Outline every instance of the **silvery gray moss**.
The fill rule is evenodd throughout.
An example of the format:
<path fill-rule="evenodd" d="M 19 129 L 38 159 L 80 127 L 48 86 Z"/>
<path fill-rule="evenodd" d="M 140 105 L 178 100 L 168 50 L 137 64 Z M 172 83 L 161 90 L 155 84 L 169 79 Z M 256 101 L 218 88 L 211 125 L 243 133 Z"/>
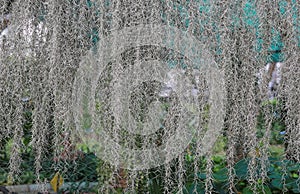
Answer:
<path fill-rule="evenodd" d="M 195 0 L 178 1 L 172 0 L 70 0 L 66 1 L 52 0 L 22 0 L 8 1 L 0 0 L 0 147 L 9 141 L 11 145 L 9 168 L 11 181 L 18 178 L 22 172 L 22 150 L 29 146 L 33 148 L 35 160 L 34 165 L 38 183 L 43 183 L 38 174 L 43 170 L 42 161 L 57 158 L 53 163 L 53 171 L 64 169 L 58 161 L 66 161 L 74 156 L 74 150 L 70 151 L 66 145 L 69 140 L 73 145 L 81 143 L 82 133 L 78 133 L 78 125 L 89 139 L 91 145 L 102 145 L 96 137 L 99 130 L 106 130 L 106 137 L 129 149 L 145 150 L 166 145 L 169 154 L 180 147 L 174 142 L 168 144 L 168 139 L 194 120 L 188 120 L 195 109 L 198 113 L 196 120 L 199 125 L 188 128 L 196 135 L 191 139 L 190 146 L 184 147 L 174 160 L 168 161 L 168 153 L 164 153 L 163 174 L 164 189 L 166 193 L 176 190 L 182 192 L 185 184 L 186 170 L 186 153 L 193 149 L 193 163 L 195 174 L 200 167 L 201 150 L 206 142 L 201 141 L 205 135 L 210 139 L 225 134 L 227 139 L 226 156 L 229 178 L 228 190 L 232 193 L 236 192 L 235 185 L 234 165 L 240 158 L 249 157 L 250 162 L 248 182 L 255 188 L 258 179 L 266 182 L 272 124 L 276 110 L 261 105 L 269 101 L 268 94 L 269 73 L 265 71 L 259 79 L 257 75 L 269 63 L 282 62 L 280 83 L 276 90 L 276 98 L 282 105 L 284 112 L 282 119 L 286 126 L 286 142 L 285 157 L 300 163 L 300 105 L 299 100 L 300 88 L 299 15 L 300 3 L 296 0 L 279 0 L 275 1 L 261 0 L 223 0 L 217 1 Z M 117 185 L 131 193 L 145 180 L 149 186 L 151 169 L 129 170 L 121 182 L 115 174 L 121 174 L 126 162 L 133 164 L 138 161 L 123 161 L 121 157 L 127 153 L 118 152 L 115 156 L 113 150 L 101 146 L 115 161 L 99 191 L 107 191 L 113 185 Z M 204 153 L 207 160 L 205 189 L 207 193 L 213 191 L 213 164 L 211 159 L 213 148 Z M 24 144 L 24 110 L 30 107 L 32 121 L 30 144 Z M 210 80 L 209 72 L 202 71 L 201 60 L 208 60 L 222 76 Z M 150 127 L 157 128 L 149 134 L 133 134 L 128 128 L 136 126 L 135 130 L 141 130 L 147 121 Z M 264 118 L 265 133 L 262 138 L 257 137 L 256 127 L 261 112 Z M 221 134 L 205 133 L 211 125 L 219 127 L 215 131 L 223 130 Z M 208 113 L 214 107 L 224 114 L 224 118 Z M 79 71 L 91 73 L 83 77 L 78 77 L 78 72 L 82 64 L 89 64 Z M 192 49 L 196 42 L 207 54 Z M 194 41 L 182 42 L 184 34 L 192 37 Z M 105 57 L 107 63 L 97 69 L 91 63 L 101 64 Z M 148 161 L 155 163 L 155 156 L 149 155 Z M 212 101 L 209 96 L 215 93 L 217 101 Z M 219 97 L 215 90 L 222 91 L 224 98 Z M 106 46 L 103 41 L 107 37 L 112 37 Z M 157 26 L 170 26 L 166 28 L 155 31 Z M 74 87 L 79 80 L 86 84 Z M 261 160 L 256 160 L 258 149 Z M 222 119 L 223 126 L 215 124 Z M 196 176 L 193 182 L 201 181 Z M 107 165 L 103 165 L 103 170 L 107 171 Z M 79 107 L 74 102 L 82 102 Z M 256 174 L 258 167 L 262 173 Z M 189 54 L 189 50 L 193 50 L 193 55 Z M 175 168 L 171 168 L 175 159 Z M 141 29 L 138 34 L 134 29 Z M 158 81 L 152 80 L 155 75 Z M 80 92 L 81 98 L 75 95 Z M 111 36 L 118 33 L 118 37 Z"/>

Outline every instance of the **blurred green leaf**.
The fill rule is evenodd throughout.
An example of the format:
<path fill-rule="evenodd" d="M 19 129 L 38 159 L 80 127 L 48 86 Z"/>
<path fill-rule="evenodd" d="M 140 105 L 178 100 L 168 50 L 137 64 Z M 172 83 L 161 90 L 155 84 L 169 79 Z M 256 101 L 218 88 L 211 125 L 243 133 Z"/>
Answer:
<path fill-rule="evenodd" d="M 216 181 L 220 182 L 224 182 L 228 180 L 228 169 L 226 168 L 224 168 L 222 169 L 217 172 L 213 174 L 213 178 L 214 177 Z"/>
<path fill-rule="evenodd" d="M 276 188 L 280 190 L 284 189 L 283 188 L 283 183 L 282 185 L 281 179 L 275 179 L 271 181 L 271 185 Z"/>
<path fill-rule="evenodd" d="M 242 192 L 244 194 L 253 194 L 253 192 L 249 187 L 245 187 Z"/>
<path fill-rule="evenodd" d="M 204 173 L 198 173 L 198 177 L 201 179 L 206 179 L 206 174 Z"/>
<path fill-rule="evenodd" d="M 248 163 L 249 163 L 248 159 L 243 159 L 236 163 L 234 167 L 237 178 L 242 179 L 246 179 L 246 178 L 248 174 Z"/>

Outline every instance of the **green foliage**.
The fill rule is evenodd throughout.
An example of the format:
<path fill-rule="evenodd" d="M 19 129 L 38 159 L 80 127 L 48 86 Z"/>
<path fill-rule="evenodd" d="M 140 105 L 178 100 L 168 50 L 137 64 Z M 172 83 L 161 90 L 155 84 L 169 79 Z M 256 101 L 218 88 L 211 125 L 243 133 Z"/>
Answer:
<path fill-rule="evenodd" d="M 286 190 L 290 193 L 300 193 L 299 180 L 300 164 L 289 160 L 279 160 L 278 158 L 274 158 L 270 157 L 269 160 L 270 164 L 267 173 L 268 178 L 264 182 L 260 179 L 257 180 L 257 186 L 256 190 L 259 193 L 264 193 L 268 194 L 275 193 L 281 193 Z M 250 194 L 254 193 L 254 189 L 250 185 L 248 181 L 248 176 L 249 158 L 241 160 L 234 165 L 235 177 L 235 186 L 237 190 L 242 193 Z M 224 166 L 223 168 L 215 167 L 222 163 L 218 157 L 213 159 L 215 163 L 213 174 L 214 182 L 213 180 L 214 189 L 219 193 L 227 193 L 228 181 L 228 168 Z M 191 193 L 195 190 L 200 193 L 205 193 L 205 187 L 204 182 L 206 178 L 206 174 L 200 171 L 197 176 L 201 181 L 196 185 L 192 182 L 186 184 L 185 188 L 186 188 L 185 193 Z M 259 175 L 261 170 L 262 169 L 258 168 L 257 175 Z M 286 172 L 282 169 L 286 166 Z M 260 158 L 257 158 L 257 162 L 259 162 Z M 283 184 L 283 179 L 285 180 L 285 184 Z"/>
<path fill-rule="evenodd" d="M 262 104 L 263 109 L 265 109 L 269 111 L 269 113 L 273 114 L 273 118 L 270 142 L 271 145 L 283 144 L 284 142 L 284 136 L 279 134 L 281 131 L 285 131 L 285 124 L 283 118 L 284 113 L 283 112 L 282 102 L 278 100 L 274 99 L 272 100 L 264 101 Z M 265 112 L 264 114 L 262 110 L 258 117 L 257 132 L 257 136 L 258 138 L 262 138 L 266 130 L 265 124 Z"/>

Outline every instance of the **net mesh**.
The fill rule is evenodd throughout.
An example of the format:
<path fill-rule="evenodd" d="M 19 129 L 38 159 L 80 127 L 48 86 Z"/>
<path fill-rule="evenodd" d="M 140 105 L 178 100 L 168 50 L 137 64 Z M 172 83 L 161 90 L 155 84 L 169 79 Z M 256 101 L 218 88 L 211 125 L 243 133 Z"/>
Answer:
<path fill-rule="evenodd" d="M 0 175 L 0 184 L 17 184 L 38 183 L 41 191 L 47 191 L 47 185 L 56 172 L 60 172 L 66 182 L 73 183 L 73 191 L 85 190 L 77 182 L 96 183 L 95 192 L 102 193 L 120 192 L 127 193 L 211 193 L 215 192 L 236 193 L 251 190 L 255 193 L 267 193 L 266 184 L 281 192 L 299 192 L 300 151 L 299 54 L 300 39 L 299 14 L 300 5 L 298 0 L 240 0 L 222 0 L 218 1 L 192 0 L 177 1 L 173 0 L 68 0 L 64 1 L 52 0 L 0 0 Z M 281 171 L 277 178 L 269 177 L 273 173 Z"/>

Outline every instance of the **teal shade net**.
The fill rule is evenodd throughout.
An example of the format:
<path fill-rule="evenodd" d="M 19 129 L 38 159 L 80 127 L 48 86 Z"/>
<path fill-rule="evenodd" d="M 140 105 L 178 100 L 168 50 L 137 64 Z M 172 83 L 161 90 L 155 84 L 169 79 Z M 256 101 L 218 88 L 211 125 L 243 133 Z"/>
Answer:
<path fill-rule="evenodd" d="M 257 9 L 253 0 L 248 0 L 243 6 L 243 11 L 242 16 L 232 16 L 232 27 L 238 27 L 243 23 L 246 28 L 255 35 L 256 39 L 254 48 L 257 53 L 262 53 L 263 49 L 263 46 L 265 42 L 263 38 L 264 33 L 260 27 L 261 26 L 261 22 L 257 12 Z M 266 62 L 280 62 L 284 61 L 284 54 L 282 51 L 284 47 L 284 44 L 282 40 L 282 35 L 276 27 L 277 26 L 273 26 L 271 32 L 271 42 L 268 46 L 268 55 L 265 59 Z M 296 6 L 297 0 L 291 1 L 293 20 L 293 30 L 297 33 L 298 45 L 300 48 L 300 36 L 299 17 L 299 13 Z M 188 7 L 183 5 L 174 3 L 173 8 L 179 12 L 182 19 L 185 25 L 183 30 L 187 29 L 190 23 L 188 12 Z M 221 54 L 222 52 L 220 45 L 222 41 L 221 36 L 219 32 L 218 26 L 214 23 L 211 24 L 212 28 L 213 26 L 214 37 L 217 43 L 216 48 L 213 49 L 217 56 Z M 212 10 L 211 7 L 211 1 L 207 0 L 200 0 L 201 4 L 199 7 L 199 13 L 202 14 L 203 13 L 209 15 Z M 286 17 L 286 13 L 288 10 L 288 2 L 285 0 L 281 0 L 278 5 L 279 7 L 279 14 L 281 14 L 281 17 Z M 200 32 L 204 32 L 205 25 L 208 25 L 210 21 L 208 20 L 204 20 L 198 21 L 200 25 Z M 170 67 L 174 67 L 174 63 L 170 63 Z M 201 39 L 204 37 L 199 37 L 197 38 Z"/>
<path fill-rule="evenodd" d="M 245 5 L 243 9 L 244 13 L 243 20 L 247 27 L 248 27 L 255 32 L 256 36 L 256 46 L 255 48 L 257 52 L 261 52 L 262 50 L 262 45 L 264 44 L 264 40 L 260 37 L 262 33 L 259 27 L 260 26 L 260 22 L 257 13 L 256 8 L 251 0 L 249 0 Z M 280 62 L 284 60 L 284 56 L 282 52 L 280 51 L 282 50 L 284 46 L 280 32 L 277 30 L 275 26 L 272 27 L 271 36 L 271 42 L 268 49 L 269 54 L 267 57 L 266 61 L 269 62 Z M 284 1 L 280 1 L 279 4 L 280 13 L 281 15 L 285 15 L 287 8 L 288 2 Z"/>
<path fill-rule="evenodd" d="M 280 33 L 274 28 L 272 30 L 272 36 L 271 43 L 269 47 L 269 53 L 270 53 L 268 57 L 267 58 L 267 62 L 282 62 L 284 59 L 284 55 L 282 51 L 281 51 L 284 46 L 283 42 L 282 41 Z"/>
<path fill-rule="evenodd" d="M 244 24 L 248 30 L 255 34 L 256 39 L 254 48 L 256 52 L 261 53 L 263 48 L 264 41 L 262 37 L 264 32 L 260 29 L 261 22 L 257 12 L 257 9 L 253 0 L 248 0 L 243 6 L 243 10 L 242 17 L 238 16 L 232 16 L 233 24 L 238 25 Z M 268 47 L 268 51 L 269 55 L 267 57 L 266 62 L 279 62 L 284 60 L 284 53 L 282 52 L 284 45 L 282 40 L 282 36 L 276 27 L 277 26 L 273 26 L 271 34 L 271 42 Z M 191 23 L 189 14 L 189 10 L 188 6 L 190 2 L 186 0 L 185 4 L 180 3 L 171 1 L 171 7 L 180 15 L 183 31 L 187 30 Z M 292 13 L 293 19 L 293 29 L 296 33 L 296 37 L 298 46 L 300 47 L 300 34 L 299 15 L 299 11 L 296 5 L 298 0 L 291 0 Z M 218 26 L 214 23 L 211 24 L 217 44 L 213 49 L 217 56 L 221 54 L 222 52 L 220 45 L 222 41 L 221 36 L 219 32 Z M 196 3 L 199 3 L 199 13 L 203 13 L 209 15 L 212 10 L 211 7 L 211 0 L 197 0 Z M 90 39 L 95 47 L 100 38 L 97 29 L 93 28 L 87 35 Z M 284 18 L 288 9 L 288 2 L 285 0 L 280 0 L 279 3 L 279 13 Z M 204 32 L 204 26 L 209 24 L 209 19 L 195 22 L 199 22 L 200 32 Z M 87 0 L 86 3 L 88 8 L 92 8 L 94 5 L 91 0 Z M 166 15 L 163 11 L 161 14 L 162 20 L 167 21 Z M 110 6 L 110 0 L 105 0 L 104 3 L 105 6 Z M 172 20 L 167 23 L 172 26 L 175 25 L 175 21 Z M 175 66 L 174 62 L 170 62 L 169 66 L 173 67 Z M 201 39 L 204 37 L 199 37 L 197 38 Z"/>
<path fill-rule="evenodd" d="M 298 44 L 298 47 L 300 47 L 300 12 L 299 7 L 298 5 L 298 9 L 296 5 L 297 5 L 297 1 L 298 1 L 300 0 L 293 0 L 291 1 L 293 6 L 292 8 L 293 18 L 293 22 L 294 30 L 296 33 L 297 40 Z M 299 2 L 298 3 L 299 6 Z"/>

